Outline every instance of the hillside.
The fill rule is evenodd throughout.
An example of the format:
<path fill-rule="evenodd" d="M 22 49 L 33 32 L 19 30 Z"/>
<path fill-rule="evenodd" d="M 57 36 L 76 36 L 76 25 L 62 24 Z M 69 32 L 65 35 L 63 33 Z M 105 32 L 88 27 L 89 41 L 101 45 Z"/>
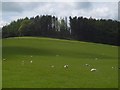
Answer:
<path fill-rule="evenodd" d="M 93 42 L 105 44 L 112 45 L 120 45 L 118 40 L 120 29 L 117 27 L 120 26 L 120 22 L 115 20 L 107 19 L 109 20 L 104 19 L 100 19 L 90 18 L 75 16 L 74 17 L 70 16 L 64 17 L 60 19 L 57 17 L 50 15 L 37 15 L 37 16 L 29 18 L 28 17 L 21 19 L 17 19 L 16 21 L 12 21 L 9 25 L 3 26 L 2 31 L 2 37 L 4 38 L 13 37 L 28 36 L 39 37 L 43 37 L 63 39 L 77 40 L 82 41 Z M 67 18 L 68 17 L 70 18 Z"/>
<path fill-rule="evenodd" d="M 79 41 L 68 40 L 56 39 L 49 38 L 25 37 L 16 37 L 14 38 L 9 38 L 3 39 L 3 86 L 4 88 L 8 87 L 27 88 L 25 87 L 34 88 L 76 88 L 74 87 L 81 88 L 117 88 L 118 86 L 118 67 L 118 59 L 117 61 L 118 55 L 118 47 L 116 46 L 100 44 L 83 42 Z M 62 66 L 68 64 L 70 68 L 66 69 Z M 94 73 L 89 70 L 93 68 L 97 69 Z M 88 64 L 91 66 L 86 66 L 86 64 Z M 50 66 L 54 66 L 54 68 L 52 67 Z"/>

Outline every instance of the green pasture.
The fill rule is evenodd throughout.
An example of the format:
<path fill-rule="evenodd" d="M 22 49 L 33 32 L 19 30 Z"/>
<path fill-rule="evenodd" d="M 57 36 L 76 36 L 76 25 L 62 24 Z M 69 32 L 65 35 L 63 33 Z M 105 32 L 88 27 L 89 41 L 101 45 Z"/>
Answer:
<path fill-rule="evenodd" d="M 80 41 L 66 40 L 54 39 L 50 38 L 24 37 L 17 37 L 15 38 L 11 38 L 3 39 L 2 42 L 2 87 L 5 88 L 117 88 L 118 86 L 118 47 L 116 46 L 100 44 L 84 42 Z M 89 71 L 93 68 L 97 69 L 93 72 Z M 69 68 L 64 68 L 64 67 L 67 63 L 68 67 Z M 89 64 L 91 66 L 86 66 L 85 64 Z"/>

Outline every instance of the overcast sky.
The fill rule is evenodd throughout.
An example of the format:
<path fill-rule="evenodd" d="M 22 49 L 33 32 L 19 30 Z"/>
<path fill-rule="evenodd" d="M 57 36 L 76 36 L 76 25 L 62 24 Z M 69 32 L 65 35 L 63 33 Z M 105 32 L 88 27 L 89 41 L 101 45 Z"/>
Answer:
<path fill-rule="evenodd" d="M 118 2 L 117 0 L 113 2 L 113 0 L 105 2 L 99 2 L 99 0 L 97 0 L 97 2 L 94 0 L 93 1 L 95 2 L 93 2 L 86 0 L 86 2 L 75 2 L 75 0 L 68 0 L 70 1 L 66 0 L 66 2 L 64 2 L 65 0 L 57 2 L 55 0 L 51 2 L 42 2 L 42 0 L 38 2 L 38 0 L 33 0 L 35 2 L 31 2 L 33 1 L 31 0 L 26 0 L 26 2 L 15 2 L 18 0 L 4 0 L 4 3 L 2 0 L 2 14 L 0 14 L 1 17 L 2 15 L 2 19 L 0 23 L 0 27 L 6 24 L 6 23 L 10 23 L 11 21 L 16 20 L 20 18 L 28 17 L 32 17 L 38 15 L 47 15 L 45 14 L 54 15 L 59 17 L 70 16 L 78 16 L 91 17 L 99 19 L 101 18 L 106 19 L 113 19 L 117 20 L 118 18 Z M 23 1 L 25 0 L 21 0 L 19 1 Z"/>

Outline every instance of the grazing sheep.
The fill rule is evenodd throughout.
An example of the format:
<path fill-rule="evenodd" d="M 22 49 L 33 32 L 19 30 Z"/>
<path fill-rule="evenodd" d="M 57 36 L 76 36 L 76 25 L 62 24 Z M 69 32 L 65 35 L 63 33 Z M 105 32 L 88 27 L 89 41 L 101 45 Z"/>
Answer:
<path fill-rule="evenodd" d="M 98 60 L 98 58 L 95 58 L 95 60 Z"/>
<path fill-rule="evenodd" d="M 22 62 L 22 65 L 24 65 L 24 59 Z"/>
<path fill-rule="evenodd" d="M 54 68 L 54 65 L 50 66 L 53 68 Z"/>
<path fill-rule="evenodd" d="M 6 59 L 3 59 L 4 62 Z"/>
<path fill-rule="evenodd" d="M 90 70 L 91 72 L 96 71 L 96 70 L 97 69 L 93 68 Z"/>
<path fill-rule="evenodd" d="M 60 55 L 56 55 L 56 57 L 58 56 Z"/>
<path fill-rule="evenodd" d="M 116 69 L 116 67 L 112 67 L 112 69 Z"/>
<path fill-rule="evenodd" d="M 87 66 L 91 66 L 89 64 L 85 64 Z"/>
<path fill-rule="evenodd" d="M 30 63 L 34 62 L 32 61 L 31 59 Z"/>
<path fill-rule="evenodd" d="M 64 65 L 64 68 L 68 68 L 68 65 Z"/>

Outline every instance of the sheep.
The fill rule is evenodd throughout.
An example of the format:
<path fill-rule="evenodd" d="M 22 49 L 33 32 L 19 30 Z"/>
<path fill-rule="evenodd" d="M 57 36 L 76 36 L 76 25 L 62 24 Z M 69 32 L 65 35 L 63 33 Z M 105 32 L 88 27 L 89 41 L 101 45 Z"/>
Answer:
<path fill-rule="evenodd" d="M 32 61 L 31 59 L 30 63 L 34 62 Z"/>
<path fill-rule="evenodd" d="M 22 62 L 22 65 L 24 65 L 24 59 Z"/>
<path fill-rule="evenodd" d="M 51 65 L 52 68 L 54 68 L 54 65 Z"/>
<path fill-rule="evenodd" d="M 4 62 L 6 59 L 3 59 Z"/>
<path fill-rule="evenodd" d="M 64 65 L 64 68 L 68 68 L 68 65 Z"/>
<path fill-rule="evenodd" d="M 29 56 L 32 57 L 34 56 Z"/>
<path fill-rule="evenodd" d="M 98 60 L 98 58 L 95 58 L 95 60 Z"/>
<path fill-rule="evenodd" d="M 116 69 L 116 67 L 112 67 L 112 69 Z"/>
<path fill-rule="evenodd" d="M 60 55 L 56 55 L 56 57 L 58 56 Z"/>
<path fill-rule="evenodd" d="M 85 64 L 87 66 L 91 66 L 89 64 Z"/>
<path fill-rule="evenodd" d="M 90 71 L 92 72 L 97 70 L 98 69 L 92 68 Z"/>

